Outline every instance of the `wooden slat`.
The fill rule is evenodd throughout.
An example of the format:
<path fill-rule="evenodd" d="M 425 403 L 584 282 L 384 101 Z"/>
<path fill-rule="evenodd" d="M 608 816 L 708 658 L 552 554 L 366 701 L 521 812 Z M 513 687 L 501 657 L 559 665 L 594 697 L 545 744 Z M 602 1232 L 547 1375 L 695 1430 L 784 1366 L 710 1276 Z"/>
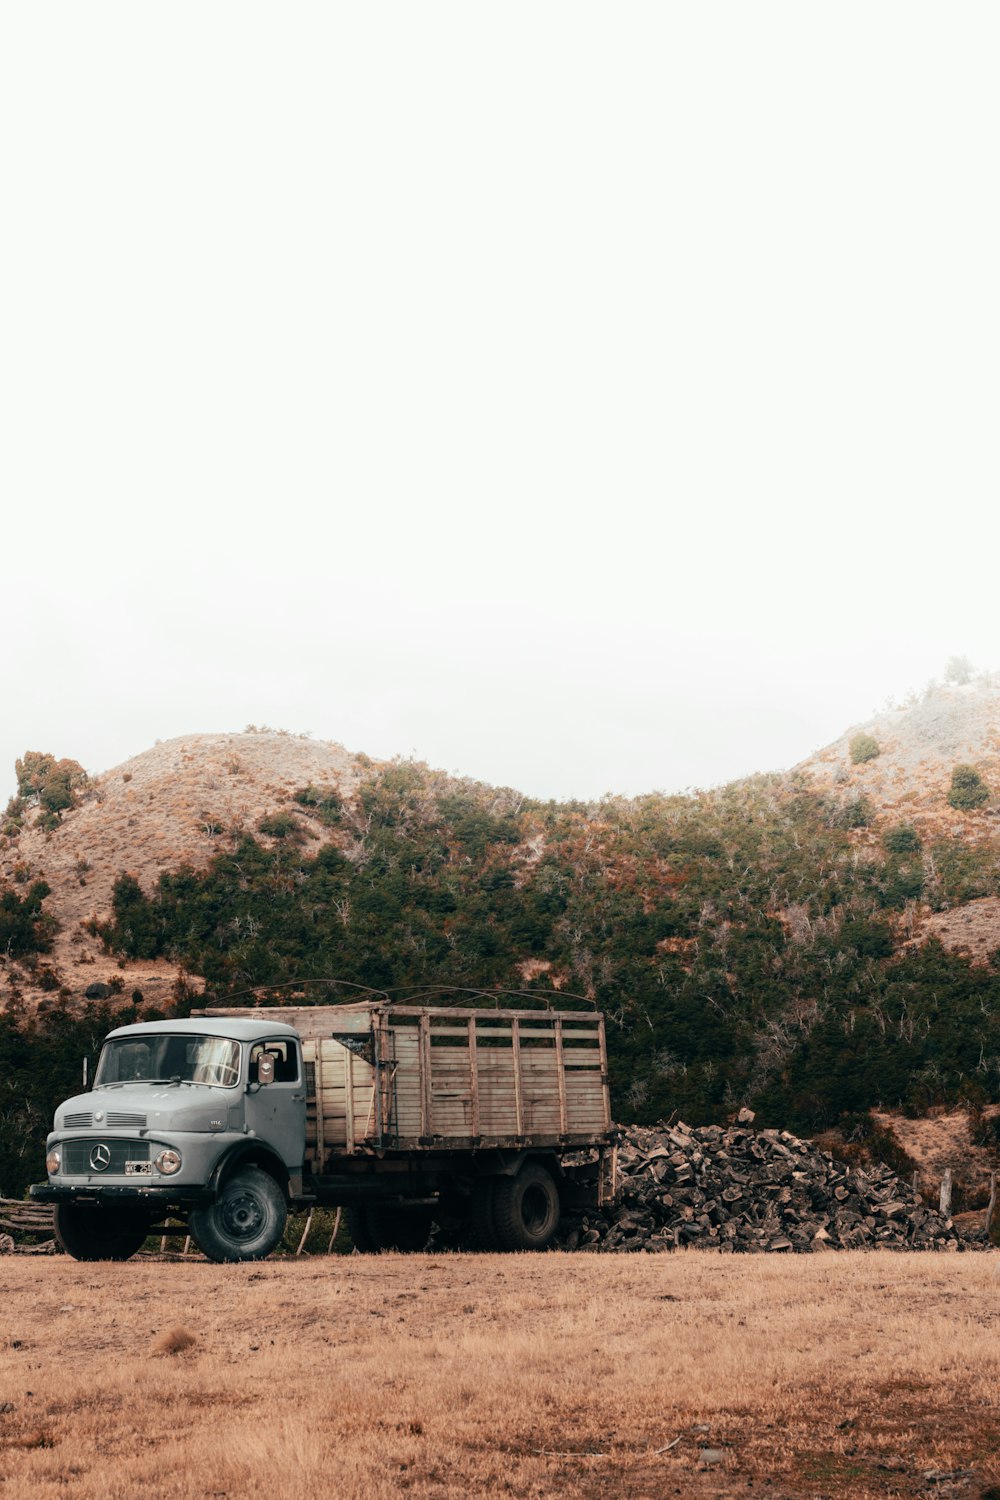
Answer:
<path fill-rule="evenodd" d="M 323 1107 L 317 1107 L 316 1116 L 316 1153 L 317 1169 L 320 1173 L 324 1170 L 326 1157 L 325 1146 L 325 1121 Z M 323 1072 L 322 1043 L 314 1047 L 314 1073 L 317 1102 L 321 1100 L 323 1087 Z"/>
<path fill-rule="evenodd" d="M 420 1016 L 419 1025 L 420 1047 L 419 1065 L 421 1074 L 420 1107 L 421 1136 L 429 1136 L 431 1129 L 431 1068 L 430 1023 L 429 1017 L 424 1011 Z"/>
<path fill-rule="evenodd" d="M 513 1078 L 514 1090 L 516 1133 L 520 1137 L 524 1132 L 524 1114 L 522 1094 L 520 1032 L 519 1020 L 515 1018 L 512 1022 Z"/>
<path fill-rule="evenodd" d="M 602 1087 L 604 1099 L 604 1130 L 610 1129 L 611 1123 L 610 1089 L 609 1082 L 606 1037 L 605 1024 L 602 1016 L 599 1022 L 599 1042 L 602 1071 Z"/>
<path fill-rule="evenodd" d="M 354 1056 L 349 1050 L 345 1049 L 346 1054 L 345 1059 L 344 1077 L 345 1083 L 345 1149 L 348 1154 L 353 1154 L 355 1149 L 354 1094 Z"/>
<path fill-rule="evenodd" d="M 303 1040 L 329 1037 L 334 1033 L 365 1035 L 371 1030 L 372 1018 L 368 1012 L 348 1011 L 339 1006 L 290 1007 L 219 1007 L 191 1013 L 209 1017 L 251 1019 L 269 1023 L 273 1021 L 289 1025 L 296 1029 Z"/>
<path fill-rule="evenodd" d="M 566 1012 L 541 1010 L 537 1012 L 503 1008 L 497 1009 L 469 1008 L 448 1006 L 431 1008 L 435 1014 L 466 1020 L 470 1017 L 480 1018 L 485 1021 L 500 1020 L 516 1020 L 544 1025 L 556 1019 L 568 1021 L 585 1021 L 592 1024 L 596 1017 L 590 1013 L 575 1011 Z M 397 1016 L 420 1017 L 428 1014 L 428 1008 L 408 1005 L 388 1005 L 385 1012 L 391 1018 Z M 249 1014 L 260 1014 L 252 1010 Z"/>
<path fill-rule="evenodd" d="M 562 1022 L 557 1021 L 555 1031 L 558 1100 L 559 1104 L 559 1128 L 561 1134 L 567 1134 L 567 1109 L 566 1086 L 563 1057 Z"/>

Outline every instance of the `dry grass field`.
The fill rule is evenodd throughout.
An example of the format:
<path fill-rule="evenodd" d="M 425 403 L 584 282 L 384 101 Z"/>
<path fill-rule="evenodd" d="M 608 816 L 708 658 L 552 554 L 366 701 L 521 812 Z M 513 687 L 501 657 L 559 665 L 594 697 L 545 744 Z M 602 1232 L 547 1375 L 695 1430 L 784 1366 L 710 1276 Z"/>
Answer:
<path fill-rule="evenodd" d="M 670 1496 L 1000 1496 L 1000 1261 L 990 1255 L 850 1255 L 726 1258 L 684 1253 L 652 1257 L 446 1255 L 318 1258 L 238 1267 L 137 1261 L 118 1266 L 10 1256 L 0 1262 L 0 1500 L 110 1500 L 324 1496 Z"/>

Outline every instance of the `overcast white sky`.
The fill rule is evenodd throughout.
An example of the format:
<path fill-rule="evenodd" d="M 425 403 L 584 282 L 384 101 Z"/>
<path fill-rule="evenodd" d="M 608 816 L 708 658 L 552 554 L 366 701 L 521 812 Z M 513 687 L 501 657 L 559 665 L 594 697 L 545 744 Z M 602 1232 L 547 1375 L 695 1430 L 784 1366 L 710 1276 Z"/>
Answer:
<path fill-rule="evenodd" d="M 267 723 L 557 797 L 682 788 L 791 764 L 962 653 L 1000 668 L 998 473 L 1000 13 L 994 4 L 483 4 L 130 4 L 5 6 L 0 15 L 0 795 L 13 791 L 13 759 L 28 747 L 71 756 L 96 772 L 175 734 Z"/>

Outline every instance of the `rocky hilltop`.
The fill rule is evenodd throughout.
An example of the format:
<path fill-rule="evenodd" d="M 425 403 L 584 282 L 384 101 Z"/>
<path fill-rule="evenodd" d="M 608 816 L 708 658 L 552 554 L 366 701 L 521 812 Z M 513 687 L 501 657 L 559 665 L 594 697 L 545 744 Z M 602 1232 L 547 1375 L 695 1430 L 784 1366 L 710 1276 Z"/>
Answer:
<path fill-rule="evenodd" d="M 347 797 L 356 785 L 362 761 L 337 744 L 268 730 L 225 734 L 193 734 L 161 742 L 93 780 L 52 831 L 29 811 L 21 828 L 0 841 L 0 883 L 42 878 L 52 888 L 45 907 L 58 924 L 52 946 L 40 964 L 14 964 L 0 955 L 0 976 L 32 1006 L 51 1005 L 58 989 L 81 1001 L 96 985 L 99 995 L 140 991 L 145 1000 L 160 1006 L 169 1003 L 181 972 L 177 963 L 150 959 L 130 961 L 108 953 L 94 930 L 112 916 L 112 892 L 116 879 L 126 871 L 151 890 L 162 872 L 185 866 L 204 868 L 240 832 L 259 834 L 259 822 L 284 807 L 298 788 L 314 783 L 335 786 Z M 329 830 L 305 808 L 299 811 L 317 845 L 329 837 Z M 187 974 L 184 982 L 199 987 L 199 976 Z"/>

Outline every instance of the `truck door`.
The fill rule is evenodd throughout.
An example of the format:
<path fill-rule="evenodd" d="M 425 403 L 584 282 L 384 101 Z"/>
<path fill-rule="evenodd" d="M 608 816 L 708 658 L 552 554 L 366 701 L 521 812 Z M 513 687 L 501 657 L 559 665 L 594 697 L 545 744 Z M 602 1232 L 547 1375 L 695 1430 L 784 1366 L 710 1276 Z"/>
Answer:
<path fill-rule="evenodd" d="M 251 1046 L 248 1081 L 250 1086 L 246 1099 L 246 1122 L 248 1127 L 275 1150 L 290 1170 L 300 1169 L 304 1163 L 306 1124 L 306 1090 L 299 1040 L 285 1036 L 256 1042 Z M 274 1059 L 274 1081 L 258 1087 L 258 1063 L 264 1052 Z"/>

